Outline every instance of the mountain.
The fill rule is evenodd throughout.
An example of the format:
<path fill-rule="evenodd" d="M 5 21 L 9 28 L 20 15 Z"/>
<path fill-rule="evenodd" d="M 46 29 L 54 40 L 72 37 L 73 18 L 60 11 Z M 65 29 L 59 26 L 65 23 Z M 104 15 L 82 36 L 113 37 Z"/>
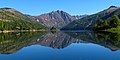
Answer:
<path fill-rule="evenodd" d="M 43 29 L 47 28 L 45 27 L 41 24 L 34 20 L 33 20 L 28 16 L 24 14 L 23 14 L 20 12 L 12 8 L 0 8 L 0 31 L 9 30 L 28 30 L 39 29 Z"/>
<path fill-rule="evenodd" d="M 87 15 L 79 16 L 72 16 L 69 14 L 63 11 L 57 10 L 58 11 L 53 11 L 49 13 L 44 14 L 37 16 L 32 17 L 37 20 L 37 21 L 42 23 L 48 27 L 50 28 L 54 27 L 57 28 L 61 28 L 66 25 L 75 20 L 80 19 L 85 16 Z"/>
<path fill-rule="evenodd" d="M 107 19 L 101 19 L 97 20 L 93 26 L 93 29 L 97 31 L 100 30 L 105 30 L 111 32 L 116 32 L 120 31 L 120 8 L 116 10 L 108 16 L 111 16 Z"/>
<path fill-rule="evenodd" d="M 120 7 L 112 6 L 110 7 L 109 8 L 95 14 L 90 15 L 82 18 L 78 20 L 76 20 L 70 23 L 66 26 L 61 29 L 62 30 L 80 30 L 89 29 L 93 29 L 94 24 L 99 20 L 102 20 L 103 21 L 108 19 L 115 15 L 119 16 L 120 18 Z"/>

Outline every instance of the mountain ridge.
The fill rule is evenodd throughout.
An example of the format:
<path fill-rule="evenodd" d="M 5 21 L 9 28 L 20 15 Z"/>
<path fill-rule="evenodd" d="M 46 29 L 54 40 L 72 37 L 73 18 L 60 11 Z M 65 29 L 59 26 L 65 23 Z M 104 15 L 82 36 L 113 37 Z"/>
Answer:
<path fill-rule="evenodd" d="M 96 23 L 96 21 L 100 20 L 100 19 L 104 21 L 104 20 L 108 19 L 114 15 L 118 15 L 119 18 L 120 14 L 119 13 L 120 7 L 114 6 L 110 6 L 109 8 L 94 14 L 90 15 L 85 15 L 77 16 L 79 15 L 74 16 L 70 15 L 70 14 L 61 10 L 53 11 L 49 13 L 42 14 L 37 16 L 33 16 L 25 14 L 22 13 L 18 11 L 13 8 L 9 8 L 5 7 L 6 8 L 0 8 L 1 12 L 2 11 L 8 12 L 6 13 L 6 17 L 8 15 L 12 18 L 14 18 L 14 19 L 17 18 L 20 20 L 21 19 L 22 21 L 22 19 L 26 21 L 27 19 L 31 21 L 33 21 L 51 29 L 52 28 L 57 28 L 63 30 L 75 30 L 92 29 L 94 24 Z M 0 18 L 1 16 L 1 20 L 3 16 L 1 14 Z M 7 21 L 6 19 L 5 21 Z M 15 15 L 15 18 L 14 17 Z"/>
<path fill-rule="evenodd" d="M 31 30 L 36 29 L 34 30 L 42 29 L 47 28 L 45 27 L 41 24 L 36 21 L 31 19 L 31 18 L 16 10 L 12 8 L 0 8 L 0 31 L 11 30 Z"/>
<path fill-rule="evenodd" d="M 112 6 L 109 7 L 109 8 L 95 14 L 90 15 L 82 18 L 82 19 L 77 20 L 70 23 L 66 26 L 61 29 L 62 30 L 79 30 L 90 29 L 91 30 L 92 29 L 94 24 L 95 24 L 97 20 L 102 19 L 104 20 L 109 18 L 113 16 L 114 15 L 118 15 L 120 14 L 116 11 L 120 11 L 120 7 Z M 115 13 L 116 12 L 118 13 Z"/>
<path fill-rule="evenodd" d="M 42 14 L 37 16 L 33 16 L 35 19 L 41 22 L 48 27 L 53 28 L 51 27 L 61 28 L 71 22 L 75 20 L 80 19 L 86 15 L 82 16 L 80 16 L 76 15 L 78 16 L 73 16 L 61 10 L 56 10 L 58 11 L 53 11 L 49 13 Z"/>

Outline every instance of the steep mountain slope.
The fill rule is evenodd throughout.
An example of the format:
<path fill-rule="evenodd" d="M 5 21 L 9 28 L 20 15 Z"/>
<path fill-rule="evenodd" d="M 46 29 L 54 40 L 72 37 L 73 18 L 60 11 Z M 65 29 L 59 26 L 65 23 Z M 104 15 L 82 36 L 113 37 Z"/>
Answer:
<path fill-rule="evenodd" d="M 7 30 L 28 30 L 39 29 L 43 29 L 47 28 L 45 27 L 41 24 L 34 20 L 33 20 L 29 17 L 21 13 L 14 9 L 10 8 L 0 8 L 0 31 Z"/>
<path fill-rule="evenodd" d="M 67 13 L 66 12 L 57 10 L 58 11 L 53 11 L 49 13 L 43 14 L 38 16 L 34 16 L 34 18 L 38 21 L 42 23 L 48 27 L 50 28 L 54 27 L 57 28 L 61 28 L 71 22 L 77 19 L 81 19 L 83 17 L 87 15 L 81 16 L 72 16 Z"/>
<path fill-rule="evenodd" d="M 105 10 L 95 14 L 87 16 L 81 19 L 77 20 L 74 21 L 61 29 L 62 30 L 78 30 L 83 29 L 81 30 L 86 29 L 92 29 L 94 24 L 97 23 L 95 22 L 101 19 L 104 20 L 108 19 L 113 16 L 116 15 L 120 16 L 120 8 L 115 6 L 112 6 L 107 9 L 105 9 Z"/>

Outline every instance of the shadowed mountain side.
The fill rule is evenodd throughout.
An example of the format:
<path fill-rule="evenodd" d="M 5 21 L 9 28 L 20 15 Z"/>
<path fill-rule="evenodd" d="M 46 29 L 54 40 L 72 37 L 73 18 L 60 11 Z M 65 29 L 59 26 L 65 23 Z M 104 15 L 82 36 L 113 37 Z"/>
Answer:
<path fill-rule="evenodd" d="M 119 50 L 120 48 L 120 36 L 119 38 L 120 34 L 116 33 L 107 33 L 103 32 L 105 33 L 100 33 L 96 32 L 98 33 L 90 32 L 64 32 L 66 33 L 72 37 L 78 39 L 91 43 L 93 43 L 103 46 L 112 50 L 112 51 Z"/>
<path fill-rule="evenodd" d="M 96 24 L 100 22 L 105 22 L 107 19 L 108 22 L 112 20 L 110 18 L 114 16 L 118 16 L 120 19 L 120 7 L 112 6 L 110 7 L 109 8 L 99 12 L 95 14 L 89 15 L 80 19 L 76 20 L 75 20 L 62 28 L 61 30 L 94 30 L 94 27 L 96 27 Z M 105 26 L 105 30 L 106 28 L 110 28 L 108 27 L 112 25 L 109 25 L 106 27 L 107 24 L 100 23 L 100 26 L 99 23 L 97 27 L 101 26 L 99 27 L 104 26 Z M 115 24 L 115 22 L 111 23 L 109 24 Z M 113 19 L 113 21 L 114 21 L 114 20 Z M 100 27 L 100 29 L 101 29 L 101 28 Z M 102 29 L 103 29 L 103 28 L 102 27 Z M 99 30 L 99 29 L 98 28 L 98 30 Z"/>

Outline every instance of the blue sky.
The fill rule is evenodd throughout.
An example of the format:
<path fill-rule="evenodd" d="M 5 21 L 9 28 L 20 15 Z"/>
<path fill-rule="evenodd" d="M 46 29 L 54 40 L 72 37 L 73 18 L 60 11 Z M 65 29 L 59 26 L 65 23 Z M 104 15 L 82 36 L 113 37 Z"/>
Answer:
<path fill-rule="evenodd" d="M 120 6 L 120 0 L 0 0 L 0 8 L 7 7 L 14 8 L 23 13 L 33 15 L 39 15 L 45 13 L 52 12 L 50 11 L 62 10 L 69 13 L 69 14 L 74 15 L 79 15 L 88 14 L 92 14 L 103 10 L 107 8 L 112 5 L 119 6 Z"/>

